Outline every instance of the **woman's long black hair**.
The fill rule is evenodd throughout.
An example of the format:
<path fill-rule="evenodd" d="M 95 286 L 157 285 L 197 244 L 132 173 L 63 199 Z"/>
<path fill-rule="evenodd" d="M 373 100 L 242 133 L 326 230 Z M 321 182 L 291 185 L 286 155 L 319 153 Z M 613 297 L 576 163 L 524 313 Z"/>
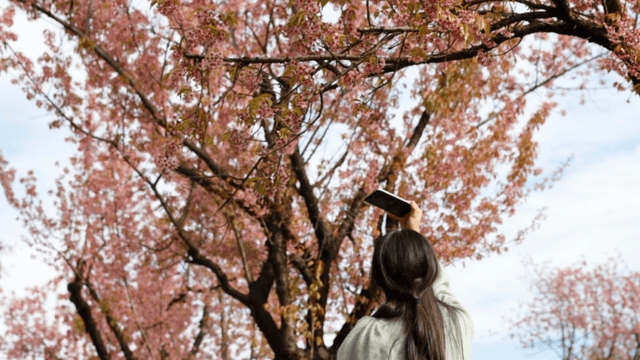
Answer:
<path fill-rule="evenodd" d="M 432 286 L 438 276 L 437 258 L 433 248 L 426 238 L 416 231 L 403 229 L 390 232 L 375 241 L 371 273 L 371 286 L 374 296 L 380 296 L 382 291 L 385 295 L 385 301 L 373 315 L 374 318 L 387 319 L 401 318 L 404 323 L 404 332 L 406 336 L 406 345 L 405 356 L 406 360 L 445 360 L 445 328 L 442 314 L 437 303 L 444 306 L 448 311 L 451 319 L 459 326 L 455 312 L 460 310 L 441 301 L 435 297 Z"/>

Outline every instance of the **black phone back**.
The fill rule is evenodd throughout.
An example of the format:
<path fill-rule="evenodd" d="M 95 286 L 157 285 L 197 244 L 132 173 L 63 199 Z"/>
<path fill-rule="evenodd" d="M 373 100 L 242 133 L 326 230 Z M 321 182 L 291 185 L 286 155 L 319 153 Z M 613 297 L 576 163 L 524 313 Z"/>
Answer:
<path fill-rule="evenodd" d="M 403 217 L 411 212 L 411 207 L 410 203 L 402 199 L 385 192 L 378 190 L 376 190 L 365 198 L 364 201 L 370 204 L 380 208 L 390 213 L 399 217 Z"/>

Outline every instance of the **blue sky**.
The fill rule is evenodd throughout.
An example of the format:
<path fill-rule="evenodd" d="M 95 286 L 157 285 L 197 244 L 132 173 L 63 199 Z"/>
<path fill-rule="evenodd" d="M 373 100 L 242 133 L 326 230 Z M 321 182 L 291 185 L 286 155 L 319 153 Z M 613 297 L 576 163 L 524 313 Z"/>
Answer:
<path fill-rule="evenodd" d="M 583 256 L 591 268 L 620 253 L 629 270 L 640 271 L 640 262 L 634 261 L 634 255 L 640 254 L 640 220 L 640 155 L 640 98 L 612 90 L 592 91 L 585 106 L 573 94 L 556 100 L 561 104 L 534 138 L 540 142 L 538 164 L 548 173 L 573 154 L 574 160 L 559 183 L 549 190 L 532 194 L 526 203 L 519 207 L 515 217 L 505 219 L 501 231 L 507 235 L 507 239 L 513 238 L 518 230 L 527 226 L 540 208 L 547 207 L 546 218 L 539 229 L 529 235 L 521 245 L 511 247 L 507 253 L 490 255 L 479 261 L 470 260 L 447 267 L 453 292 L 466 306 L 473 317 L 475 328 L 472 356 L 474 360 L 505 359 L 551 360 L 559 358 L 550 350 L 522 350 L 517 341 L 508 339 L 509 319 L 516 319 L 523 305 L 531 301 L 532 294 L 528 286 L 531 278 L 522 263 L 523 257 L 530 256 L 537 265 L 549 260 L 554 267 L 563 267 L 575 264 Z M 68 130 L 48 130 L 49 115 L 27 100 L 19 88 L 10 84 L 7 75 L 2 75 L 0 82 L 0 151 L 18 171 L 18 178 L 32 168 L 38 178 L 39 193 L 43 194 L 52 187 L 60 169 L 53 165 L 57 161 L 65 165 L 74 148 L 63 140 Z M 12 250 L 1 255 L 0 289 L 22 293 L 27 286 L 41 283 L 48 278 L 50 269 L 30 258 L 30 250 L 18 240 L 25 232 L 15 220 L 16 212 L 11 209 L 2 194 L 0 198 L 0 241 L 11 246 Z M 33 52 L 41 28 L 36 27 L 21 36 L 21 47 Z M 562 108 L 568 112 L 566 116 L 559 115 Z"/>

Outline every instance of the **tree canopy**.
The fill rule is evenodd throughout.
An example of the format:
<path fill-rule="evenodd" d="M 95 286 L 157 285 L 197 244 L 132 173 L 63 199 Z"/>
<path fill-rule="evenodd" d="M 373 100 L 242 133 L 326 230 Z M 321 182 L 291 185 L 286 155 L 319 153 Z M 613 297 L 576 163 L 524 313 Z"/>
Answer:
<path fill-rule="evenodd" d="M 564 0 L 469 1 L 393 0 L 235 0 L 231 1 L 11 0 L 0 7 L 0 69 L 25 91 L 27 97 L 55 116 L 49 127 L 69 126 L 77 149 L 72 169 L 63 169 L 53 191 L 57 213 L 45 213 L 31 171 L 22 181 L 27 192 L 23 199 L 13 193 L 15 171 L 0 154 L 0 180 L 9 203 L 19 210 L 30 235 L 27 240 L 58 273 L 53 283 L 9 304 L 2 348 L 9 358 L 85 359 L 138 358 L 170 359 L 223 358 L 331 359 L 356 321 L 376 308 L 367 284 L 372 239 L 398 225 L 362 202 L 373 189 L 382 188 L 418 202 L 426 213 L 421 228 L 444 263 L 508 250 L 506 238 L 496 228 L 532 190 L 547 187 L 563 168 L 527 188 L 542 170 L 535 167 L 537 143 L 532 138 L 556 105 L 549 96 L 526 114 L 527 94 L 552 86 L 554 81 L 572 70 L 586 81 L 592 71 L 615 72 L 625 79 L 613 86 L 639 92 L 639 2 Z M 45 45 L 37 59 L 25 56 L 12 45 L 19 35 L 12 28 L 15 11 L 26 12 L 30 21 L 51 23 L 58 29 L 44 31 Z M 53 320 L 46 316 L 45 298 L 59 296 Z M 326 345 L 324 335 L 334 333 L 334 341 Z M 512 242 L 522 242 L 526 228 Z"/>

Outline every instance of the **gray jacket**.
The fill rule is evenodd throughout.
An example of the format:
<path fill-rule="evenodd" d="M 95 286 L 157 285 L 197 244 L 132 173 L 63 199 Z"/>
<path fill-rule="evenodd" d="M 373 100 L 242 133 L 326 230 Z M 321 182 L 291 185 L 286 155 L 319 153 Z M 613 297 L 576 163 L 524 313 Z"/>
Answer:
<path fill-rule="evenodd" d="M 404 353 L 405 349 L 403 331 L 403 322 L 399 319 L 392 320 L 378 319 L 369 316 L 365 316 L 358 321 L 353 329 L 345 339 L 338 351 L 337 360 L 405 360 Z M 446 309 L 440 305 L 445 327 L 446 360 L 471 360 L 471 344 L 474 332 L 473 322 L 468 312 L 451 292 L 449 285 L 450 279 L 438 260 L 439 275 L 433 285 L 434 293 L 437 298 L 450 305 L 463 310 L 457 313 L 460 330 L 456 328 Z M 457 345 L 461 338 L 462 354 L 458 349 Z"/>

